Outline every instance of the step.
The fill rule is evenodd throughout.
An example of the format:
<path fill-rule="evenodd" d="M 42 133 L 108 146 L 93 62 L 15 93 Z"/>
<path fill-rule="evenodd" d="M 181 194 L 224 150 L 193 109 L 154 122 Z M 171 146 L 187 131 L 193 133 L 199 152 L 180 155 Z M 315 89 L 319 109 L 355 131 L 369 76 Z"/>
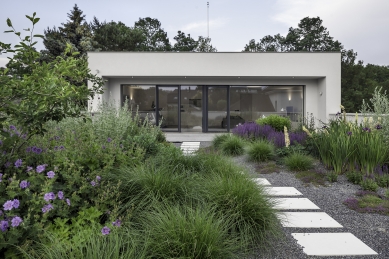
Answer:
<path fill-rule="evenodd" d="M 265 190 L 268 195 L 273 196 L 298 196 L 303 194 L 296 189 L 297 188 L 291 187 L 265 187 Z"/>
<path fill-rule="evenodd" d="M 344 227 L 335 220 L 326 213 L 324 212 L 278 212 L 277 216 L 280 220 L 283 227 L 296 228 L 341 228 Z"/>
<path fill-rule="evenodd" d="M 276 202 L 275 203 L 274 209 L 285 210 L 302 210 L 321 209 L 317 206 L 307 198 L 274 198 L 272 199 Z"/>

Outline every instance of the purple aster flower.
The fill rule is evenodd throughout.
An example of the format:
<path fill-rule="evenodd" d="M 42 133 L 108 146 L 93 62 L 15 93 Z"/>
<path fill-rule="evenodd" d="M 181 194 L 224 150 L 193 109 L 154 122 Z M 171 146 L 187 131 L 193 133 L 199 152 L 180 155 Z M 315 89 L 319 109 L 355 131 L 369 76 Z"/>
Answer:
<path fill-rule="evenodd" d="M 45 169 L 46 165 L 38 165 L 36 169 L 36 172 L 39 173 L 43 172 Z"/>
<path fill-rule="evenodd" d="M 0 228 L 2 232 L 8 231 L 7 230 L 9 226 L 9 225 L 8 221 L 2 220 L 0 223 Z"/>
<path fill-rule="evenodd" d="M 37 154 L 41 154 L 43 150 L 41 148 L 37 148 L 35 153 Z"/>
<path fill-rule="evenodd" d="M 66 203 L 68 204 L 69 207 L 71 205 L 70 200 L 71 199 L 66 199 Z"/>
<path fill-rule="evenodd" d="M 11 165 L 11 162 L 7 161 L 9 162 L 6 162 L 4 166 L 7 168 Z"/>
<path fill-rule="evenodd" d="M 60 147 L 59 145 L 59 150 L 64 150 L 65 148 L 62 144 Z"/>
<path fill-rule="evenodd" d="M 52 204 L 48 204 L 46 205 L 42 208 L 42 212 L 45 213 L 55 208 L 53 206 Z"/>
<path fill-rule="evenodd" d="M 109 137 L 107 139 L 108 144 L 109 143 L 113 140 Z"/>
<path fill-rule="evenodd" d="M 10 210 L 14 209 L 13 208 L 13 202 L 10 200 L 6 201 L 3 205 L 3 207 L 5 211 Z"/>
<path fill-rule="evenodd" d="M 44 200 L 48 202 L 51 200 L 54 200 L 55 198 L 55 194 L 52 192 L 48 192 L 50 193 L 46 193 L 44 196 Z"/>
<path fill-rule="evenodd" d="M 10 127 L 10 131 L 11 130 L 15 131 L 16 129 L 17 128 L 13 125 L 10 125 L 9 129 Z"/>
<path fill-rule="evenodd" d="M 16 216 L 11 220 L 12 225 L 11 223 L 11 225 L 12 227 L 16 227 L 20 225 L 20 223 L 24 222 L 23 221 L 20 217 Z"/>
<path fill-rule="evenodd" d="M 58 198 L 62 200 L 64 197 L 64 195 L 62 191 L 59 191 L 57 194 Z"/>
<path fill-rule="evenodd" d="M 101 231 L 103 235 L 108 235 L 110 232 L 110 227 L 109 229 L 106 225 L 105 227 L 103 227 Z"/>
<path fill-rule="evenodd" d="M 100 181 L 101 179 L 101 177 L 100 176 L 96 176 L 97 181 Z"/>
<path fill-rule="evenodd" d="M 18 199 L 14 199 L 12 202 L 14 208 L 17 209 L 19 207 L 20 203 Z"/>
<path fill-rule="evenodd" d="M 54 178 L 55 174 L 53 171 L 49 171 L 47 174 L 47 177 L 50 178 Z"/>
<path fill-rule="evenodd" d="M 90 183 L 92 186 L 96 186 L 96 182 L 95 181 L 91 181 Z"/>
<path fill-rule="evenodd" d="M 32 148 L 31 147 L 27 147 L 26 150 L 27 153 L 31 152 Z"/>
<path fill-rule="evenodd" d="M 37 147 L 36 146 L 32 146 L 31 149 L 32 152 L 36 153 L 37 149 Z"/>
<path fill-rule="evenodd" d="M 15 163 L 14 164 L 16 168 L 23 166 L 22 165 L 22 159 L 17 159 Z"/>
<path fill-rule="evenodd" d="M 28 172 L 34 169 L 32 168 L 34 167 L 27 166 L 27 168 L 26 172 Z"/>
<path fill-rule="evenodd" d="M 21 180 L 20 187 L 21 189 L 25 189 L 25 188 L 29 187 L 30 183 L 28 181 L 24 180 L 22 182 Z"/>
<path fill-rule="evenodd" d="M 121 220 L 117 219 L 116 221 L 112 222 L 113 227 L 114 226 L 119 227 L 121 226 Z"/>
<path fill-rule="evenodd" d="M 382 129 L 382 126 L 379 124 L 378 123 L 375 127 L 377 130 Z"/>
<path fill-rule="evenodd" d="M 351 136 L 352 134 L 352 132 L 350 131 L 346 133 L 348 134 L 346 135 Z"/>

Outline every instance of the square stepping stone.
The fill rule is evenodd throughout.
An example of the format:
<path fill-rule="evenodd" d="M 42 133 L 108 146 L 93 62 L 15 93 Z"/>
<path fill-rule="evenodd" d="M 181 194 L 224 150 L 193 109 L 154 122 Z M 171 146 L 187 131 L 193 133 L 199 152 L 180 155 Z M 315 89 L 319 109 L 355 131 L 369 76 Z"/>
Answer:
<path fill-rule="evenodd" d="M 274 198 L 272 199 L 276 202 L 275 203 L 274 209 L 285 210 L 296 210 L 301 209 L 305 210 L 316 209 L 321 209 L 308 199 L 306 198 Z"/>
<path fill-rule="evenodd" d="M 283 227 L 306 228 L 342 228 L 343 226 L 341 225 L 326 213 L 324 212 L 281 212 L 276 214 L 280 220 Z"/>
<path fill-rule="evenodd" d="M 301 195 L 303 194 L 296 189 L 297 188 L 291 187 L 266 187 L 265 190 L 268 195 L 273 196 L 296 196 Z"/>
<path fill-rule="evenodd" d="M 200 142 L 184 142 L 180 145 L 182 146 L 184 145 L 191 146 L 199 146 L 200 144 Z"/>
<path fill-rule="evenodd" d="M 303 250 L 307 255 L 318 256 L 343 256 L 372 255 L 376 255 L 377 253 L 352 234 L 350 233 L 292 233 L 292 235 L 303 248 Z"/>
<path fill-rule="evenodd" d="M 269 181 L 267 179 L 263 178 L 253 178 L 253 181 L 257 183 L 257 184 L 264 185 L 271 185 Z"/>

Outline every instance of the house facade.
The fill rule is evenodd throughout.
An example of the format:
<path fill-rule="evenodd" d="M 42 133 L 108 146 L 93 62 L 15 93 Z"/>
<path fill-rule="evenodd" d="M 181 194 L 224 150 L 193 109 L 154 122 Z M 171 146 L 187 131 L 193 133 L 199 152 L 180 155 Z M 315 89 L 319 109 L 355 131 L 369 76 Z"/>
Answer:
<path fill-rule="evenodd" d="M 289 117 L 295 125 L 301 117 L 312 113 L 317 120 L 326 122 L 331 114 L 338 112 L 341 99 L 341 52 L 326 52 L 302 53 L 298 52 L 274 53 L 219 52 L 215 53 L 141 52 L 88 52 L 88 59 L 91 72 L 101 76 L 106 80 L 104 94 L 98 96 L 89 103 L 92 109 L 97 109 L 99 102 L 114 99 L 118 106 L 126 105 L 141 117 L 161 126 L 164 131 L 179 132 L 228 132 L 239 123 L 250 122 L 262 117 L 272 114 Z"/>

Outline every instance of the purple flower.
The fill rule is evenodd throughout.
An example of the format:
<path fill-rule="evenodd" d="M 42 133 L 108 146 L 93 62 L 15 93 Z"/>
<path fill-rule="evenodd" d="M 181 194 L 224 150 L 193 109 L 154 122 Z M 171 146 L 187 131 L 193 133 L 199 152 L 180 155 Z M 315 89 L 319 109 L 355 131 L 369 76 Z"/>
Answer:
<path fill-rule="evenodd" d="M 15 163 L 14 164 L 16 168 L 23 166 L 22 165 L 22 159 L 17 159 Z"/>
<path fill-rule="evenodd" d="M 48 204 L 46 205 L 42 208 L 42 212 L 45 213 L 55 208 L 53 206 L 52 204 Z"/>
<path fill-rule="evenodd" d="M 21 189 L 25 189 L 25 188 L 29 187 L 30 183 L 28 181 L 24 180 L 22 182 L 21 180 L 20 187 Z"/>
<path fill-rule="evenodd" d="M 36 172 L 39 173 L 43 172 L 45 170 L 46 166 L 47 165 L 38 165 L 36 169 Z"/>
<path fill-rule="evenodd" d="M 31 152 L 32 148 L 31 147 L 27 147 L 26 150 L 27 153 Z"/>
<path fill-rule="evenodd" d="M 34 167 L 27 166 L 27 168 L 26 172 L 28 172 L 34 169 L 32 168 Z"/>
<path fill-rule="evenodd" d="M 341 115 L 341 113 L 339 112 L 337 112 L 336 115 L 337 116 Z"/>
<path fill-rule="evenodd" d="M 55 174 L 53 171 L 49 171 L 47 174 L 47 177 L 50 178 L 54 178 Z"/>
<path fill-rule="evenodd" d="M 371 129 L 367 127 L 366 127 L 364 128 L 363 129 L 363 130 L 370 133 L 371 131 Z"/>
<path fill-rule="evenodd" d="M 13 202 L 10 200 L 6 201 L 3 205 L 3 207 L 5 211 L 10 210 L 14 209 L 13 208 Z"/>
<path fill-rule="evenodd" d="M 60 140 L 60 137 L 59 136 L 55 136 L 54 138 L 56 141 Z"/>
<path fill-rule="evenodd" d="M 3 174 L 0 173 L 0 183 L 2 180 Z"/>
<path fill-rule="evenodd" d="M 0 223 L 0 228 L 2 232 L 8 231 L 7 230 L 9 226 L 9 225 L 8 221 L 2 220 Z"/>
<path fill-rule="evenodd" d="M 44 196 L 44 200 L 48 202 L 51 200 L 54 200 L 55 198 L 55 194 L 52 192 L 48 192 L 50 193 L 46 193 Z"/>
<path fill-rule="evenodd" d="M 15 131 L 16 129 L 17 128 L 13 125 L 10 125 L 9 129 L 10 127 L 10 131 L 11 130 Z"/>
<path fill-rule="evenodd" d="M 11 220 L 12 225 L 11 223 L 11 225 L 12 227 L 16 227 L 20 225 L 20 223 L 24 222 L 23 221 L 20 217 L 16 216 Z"/>
<path fill-rule="evenodd" d="M 19 207 L 20 203 L 18 199 L 14 199 L 12 202 L 14 208 L 17 209 Z"/>
<path fill-rule="evenodd" d="M 350 131 L 346 133 L 348 134 L 346 135 L 351 136 L 352 134 L 352 132 Z"/>
<path fill-rule="evenodd" d="M 62 191 L 59 191 L 57 194 L 58 198 L 62 200 L 64 197 L 64 195 Z"/>
<path fill-rule="evenodd" d="M 55 146 L 54 149 L 54 151 L 57 151 L 58 150 L 58 146 Z"/>
<path fill-rule="evenodd" d="M 96 176 L 97 181 L 100 181 L 101 179 L 101 177 L 100 176 Z"/>
<path fill-rule="evenodd" d="M 106 225 L 105 227 L 103 227 L 101 231 L 103 235 L 108 235 L 110 232 L 110 227 L 109 229 Z"/>
<path fill-rule="evenodd" d="M 95 181 L 91 181 L 90 183 L 92 186 L 96 186 L 96 182 Z"/>
<path fill-rule="evenodd" d="M 375 127 L 377 130 L 382 129 L 382 126 L 379 124 L 378 123 Z"/>
<path fill-rule="evenodd" d="M 7 168 L 11 165 L 11 162 L 7 161 L 9 162 L 6 162 L 4 166 Z"/>
<path fill-rule="evenodd" d="M 35 153 L 36 153 L 37 149 L 36 145 L 35 147 L 34 145 L 32 148 L 31 146 L 31 151 Z"/>
<path fill-rule="evenodd" d="M 109 137 L 107 139 L 108 144 L 109 143 L 113 140 Z"/>
<path fill-rule="evenodd" d="M 107 148 L 103 145 L 102 148 L 103 149 Z"/>
<path fill-rule="evenodd" d="M 69 199 L 66 199 L 66 203 L 67 203 L 69 207 L 71 204 Z"/>
<path fill-rule="evenodd" d="M 65 148 L 62 144 L 60 147 L 59 145 L 59 150 L 64 150 Z"/>
<path fill-rule="evenodd" d="M 114 226 L 119 227 L 121 226 L 121 220 L 117 219 L 116 221 L 112 222 L 113 227 Z"/>
<path fill-rule="evenodd" d="M 43 150 L 41 148 L 37 148 L 35 153 L 37 154 L 41 154 Z"/>

